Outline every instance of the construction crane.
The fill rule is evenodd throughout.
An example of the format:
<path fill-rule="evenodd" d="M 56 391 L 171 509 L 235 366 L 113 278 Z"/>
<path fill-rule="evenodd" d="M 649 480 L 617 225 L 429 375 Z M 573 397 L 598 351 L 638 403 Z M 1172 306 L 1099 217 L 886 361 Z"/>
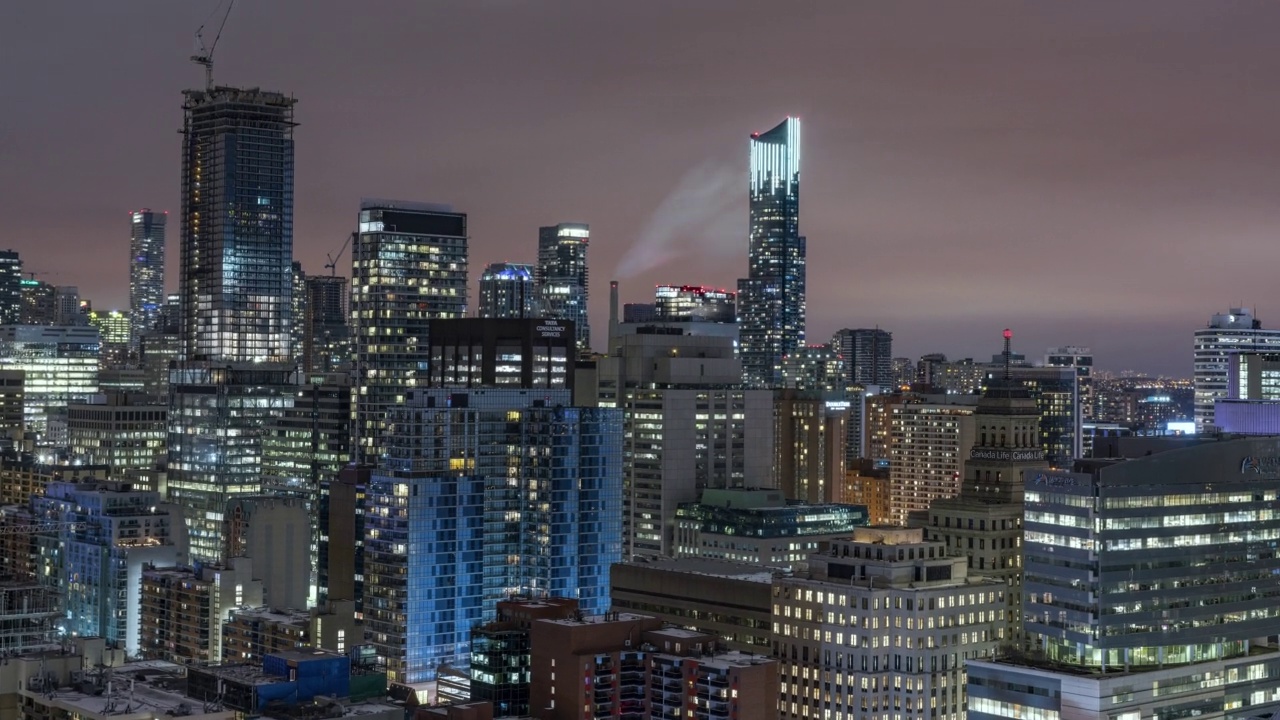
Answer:
<path fill-rule="evenodd" d="M 0 535 L 17 535 L 22 534 L 33 535 L 37 533 L 56 531 L 67 529 L 79 529 L 88 523 L 72 521 L 73 522 L 53 522 L 30 524 L 9 525 L 0 522 Z"/>
<path fill-rule="evenodd" d="M 331 278 L 336 275 L 336 262 L 346 250 L 356 236 L 356 232 L 352 232 L 347 237 L 343 244 L 336 254 L 326 254 L 329 262 L 324 265 L 324 268 L 330 269 Z"/>
<path fill-rule="evenodd" d="M 206 80 L 206 90 L 212 90 L 214 86 L 212 78 L 213 64 L 213 54 L 234 4 L 234 0 L 230 0 L 212 44 L 206 49 L 204 44 L 203 31 L 208 22 L 216 14 L 221 3 L 197 30 L 195 36 L 198 47 L 197 54 L 190 57 L 193 62 L 204 67 Z"/>

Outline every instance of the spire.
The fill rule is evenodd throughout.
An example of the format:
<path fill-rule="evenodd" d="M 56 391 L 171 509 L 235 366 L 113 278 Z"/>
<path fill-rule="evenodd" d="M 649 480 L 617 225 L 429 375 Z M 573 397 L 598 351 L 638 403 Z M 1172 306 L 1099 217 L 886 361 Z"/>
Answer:
<path fill-rule="evenodd" d="M 1004 346 L 1003 354 L 1004 360 L 1004 373 L 1003 377 L 1006 381 L 1010 380 L 1012 376 L 1011 371 L 1011 339 L 1013 334 L 1011 330 L 1007 328 L 1003 330 Z"/>

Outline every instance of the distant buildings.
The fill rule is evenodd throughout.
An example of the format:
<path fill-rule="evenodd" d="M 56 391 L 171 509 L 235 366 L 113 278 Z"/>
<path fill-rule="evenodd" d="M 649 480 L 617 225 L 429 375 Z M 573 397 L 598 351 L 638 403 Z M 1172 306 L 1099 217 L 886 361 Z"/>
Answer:
<path fill-rule="evenodd" d="M 701 322 L 732 323 L 736 322 L 736 293 L 724 290 L 700 286 L 690 286 L 660 285 L 655 288 L 654 320 L 658 322 Z"/>
<path fill-rule="evenodd" d="M 1248 352 L 1272 352 L 1280 350 L 1280 330 L 1263 329 L 1261 323 L 1246 308 L 1231 308 L 1228 312 L 1213 315 L 1207 327 L 1196 330 L 1194 336 L 1195 422 L 1198 430 L 1202 431 L 1215 424 L 1214 402 L 1227 397 L 1230 356 L 1235 353 Z"/>
<path fill-rule="evenodd" d="M 492 263 L 485 268 L 480 278 L 478 312 L 479 318 L 495 318 L 518 319 L 536 317 L 540 302 L 534 279 L 535 267 L 531 265 L 512 263 Z"/>
<path fill-rule="evenodd" d="M 68 450 L 72 461 L 92 465 L 108 465 L 117 473 L 130 468 L 152 468 L 166 459 L 167 419 L 167 405 L 139 396 L 112 393 L 104 395 L 102 403 L 74 403 L 69 405 L 67 418 Z"/>
<path fill-rule="evenodd" d="M 0 250 L 0 324 L 16 324 L 21 322 L 23 301 L 22 294 L 23 265 L 18 253 L 12 250 Z"/>
<path fill-rule="evenodd" d="M 847 440 L 848 405 L 842 401 L 833 401 L 821 392 L 803 392 L 787 389 L 774 392 L 774 399 L 775 458 L 773 466 L 777 475 L 777 486 L 787 499 L 813 504 L 835 503 L 845 477 L 846 467 L 845 444 Z"/>
<path fill-rule="evenodd" d="M 129 341 L 130 347 L 136 348 L 138 344 L 138 334 L 144 330 L 154 328 L 158 321 L 160 309 L 165 301 L 165 233 L 168 213 L 158 213 L 145 208 L 130 214 L 130 241 L 129 318 L 132 331 Z"/>
<path fill-rule="evenodd" d="M 0 368 L 24 371 L 24 417 L 27 428 L 38 434 L 46 434 L 49 429 L 50 413 L 64 413 L 69 404 L 87 402 L 98 390 L 100 340 L 97 329 L 80 326 L 11 326 L 0 326 Z"/>
<path fill-rule="evenodd" d="M 781 359 L 781 387 L 791 389 L 813 391 L 824 391 L 828 393 L 844 392 L 846 386 L 845 361 L 836 350 L 829 345 L 805 345 L 795 349 Z"/>
<path fill-rule="evenodd" d="M 466 310 L 468 257 L 467 216 L 443 205 L 399 201 L 365 200 L 361 205 L 358 233 L 353 245 L 352 328 L 355 338 L 354 460 L 372 464 L 379 462 L 384 450 L 383 442 L 389 410 L 405 401 L 408 391 L 416 386 L 419 375 L 426 373 L 429 322 L 434 319 L 463 318 Z"/>
<path fill-rule="evenodd" d="M 589 225 L 581 223 L 561 223 L 556 225 L 539 228 L 538 251 L 534 280 L 539 292 L 539 313 L 551 318 L 572 322 L 576 330 L 578 350 L 583 351 L 591 348 L 588 311 L 589 289 L 589 268 L 587 258 L 590 236 Z"/>
<path fill-rule="evenodd" d="M 892 334 L 879 328 L 871 329 L 845 329 L 835 332 L 830 345 L 844 361 L 845 375 L 845 385 L 875 385 L 890 386 L 895 384 L 892 361 Z"/>
<path fill-rule="evenodd" d="M 350 293 L 347 277 L 319 275 L 305 277 L 305 312 L 300 321 L 303 341 L 301 346 L 302 370 L 311 373 L 328 373 L 349 370 L 352 359 L 352 335 L 349 323 Z"/>
<path fill-rule="evenodd" d="M 975 406 L 936 402 L 908 401 L 891 408 L 889 457 L 890 465 L 890 520 L 897 525 L 906 525 L 909 513 L 926 511 L 934 500 L 955 496 L 960 491 L 964 459 L 977 438 L 973 415 Z"/>
<path fill-rule="evenodd" d="M 799 229 L 800 123 L 799 118 L 789 117 L 766 133 L 753 133 L 750 140 L 748 276 L 738 283 L 738 307 L 744 380 L 750 386 L 771 388 L 780 386 L 782 359 L 804 344 L 806 309 L 806 242 Z"/>

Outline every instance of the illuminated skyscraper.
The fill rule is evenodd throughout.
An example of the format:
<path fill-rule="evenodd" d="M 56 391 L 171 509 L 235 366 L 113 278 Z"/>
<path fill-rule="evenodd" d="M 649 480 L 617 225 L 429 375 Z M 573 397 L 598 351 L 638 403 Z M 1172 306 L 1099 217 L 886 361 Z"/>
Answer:
<path fill-rule="evenodd" d="M 748 277 L 739 280 L 738 306 L 744 381 L 756 387 L 778 387 L 781 383 L 781 359 L 804 344 L 806 305 L 806 241 L 799 231 L 800 128 L 799 118 L 790 117 L 769 131 L 752 135 L 750 142 L 749 205 L 750 216 Z"/>
<path fill-rule="evenodd" d="M 17 252 L 12 250 L 0 250 L 0 324 L 12 324 L 20 322 L 22 310 L 22 262 Z"/>
<path fill-rule="evenodd" d="M 167 213 L 156 213 L 147 208 L 131 213 L 130 278 L 130 324 L 131 328 L 130 347 L 137 349 L 140 333 L 154 328 L 158 321 L 161 307 L 164 303 L 165 237 Z"/>
<path fill-rule="evenodd" d="M 292 136 L 294 98 L 278 93 L 218 86 L 208 90 L 185 90 L 183 139 L 181 257 L 180 286 L 183 334 L 182 357 L 187 360 L 255 361 L 291 359 L 292 238 L 294 145 Z"/>
<path fill-rule="evenodd" d="M 486 267 L 480 279 L 478 316 L 482 318 L 524 319 L 536 316 L 536 309 L 539 305 L 534 283 L 534 267 L 526 264 L 504 263 L 493 263 Z"/>
<path fill-rule="evenodd" d="M 434 319 L 463 318 L 466 310 L 468 259 L 467 216 L 444 205 L 400 201 L 364 200 L 360 211 L 358 232 L 353 247 L 352 329 L 355 337 L 354 450 L 356 461 L 375 465 L 381 454 L 389 409 L 402 404 L 409 392 L 427 372 L 429 322 Z"/>
<path fill-rule="evenodd" d="M 306 277 L 306 294 L 305 313 L 302 324 L 303 332 L 302 370 L 313 373 L 329 373 L 350 368 L 352 351 L 349 317 L 349 286 L 346 277 L 327 275 Z"/>
<path fill-rule="evenodd" d="M 848 385 L 881 385 L 886 386 L 894 384 L 892 364 L 892 335 L 887 331 L 879 329 L 850 329 L 846 328 L 836 332 L 831 342 L 832 346 L 843 359 L 846 376 L 845 380 Z"/>
<path fill-rule="evenodd" d="M 590 350 L 590 330 L 587 310 L 589 294 L 589 278 L 587 257 L 590 235 L 589 225 L 580 223 L 560 223 L 559 225 L 539 228 L 538 261 L 535 270 L 535 282 L 538 288 L 542 305 L 540 310 L 547 317 L 574 322 L 579 350 Z"/>
<path fill-rule="evenodd" d="M 655 289 L 655 319 L 660 322 L 701 322 L 732 323 L 736 322 L 736 293 L 724 290 L 700 286 L 659 285 Z"/>
<path fill-rule="evenodd" d="M 1228 312 L 1213 315 L 1207 327 L 1194 331 L 1194 409 L 1196 428 L 1200 431 L 1215 424 L 1215 401 L 1227 399 L 1231 356 L 1238 353 L 1275 352 L 1280 349 L 1280 330 L 1263 328 L 1260 321 L 1247 308 L 1231 308 Z"/>

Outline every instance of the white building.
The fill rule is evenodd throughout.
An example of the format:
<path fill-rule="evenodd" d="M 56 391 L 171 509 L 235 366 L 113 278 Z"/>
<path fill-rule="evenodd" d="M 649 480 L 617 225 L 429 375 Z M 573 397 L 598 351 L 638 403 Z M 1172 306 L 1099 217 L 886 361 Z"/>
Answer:
<path fill-rule="evenodd" d="M 1228 398 L 1230 361 L 1231 355 L 1243 352 L 1280 352 L 1280 330 L 1266 330 L 1247 308 L 1232 308 L 1226 313 L 1213 315 L 1207 327 L 1194 331 L 1194 407 L 1196 428 L 1201 431 L 1215 423 L 1214 401 Z"/>

